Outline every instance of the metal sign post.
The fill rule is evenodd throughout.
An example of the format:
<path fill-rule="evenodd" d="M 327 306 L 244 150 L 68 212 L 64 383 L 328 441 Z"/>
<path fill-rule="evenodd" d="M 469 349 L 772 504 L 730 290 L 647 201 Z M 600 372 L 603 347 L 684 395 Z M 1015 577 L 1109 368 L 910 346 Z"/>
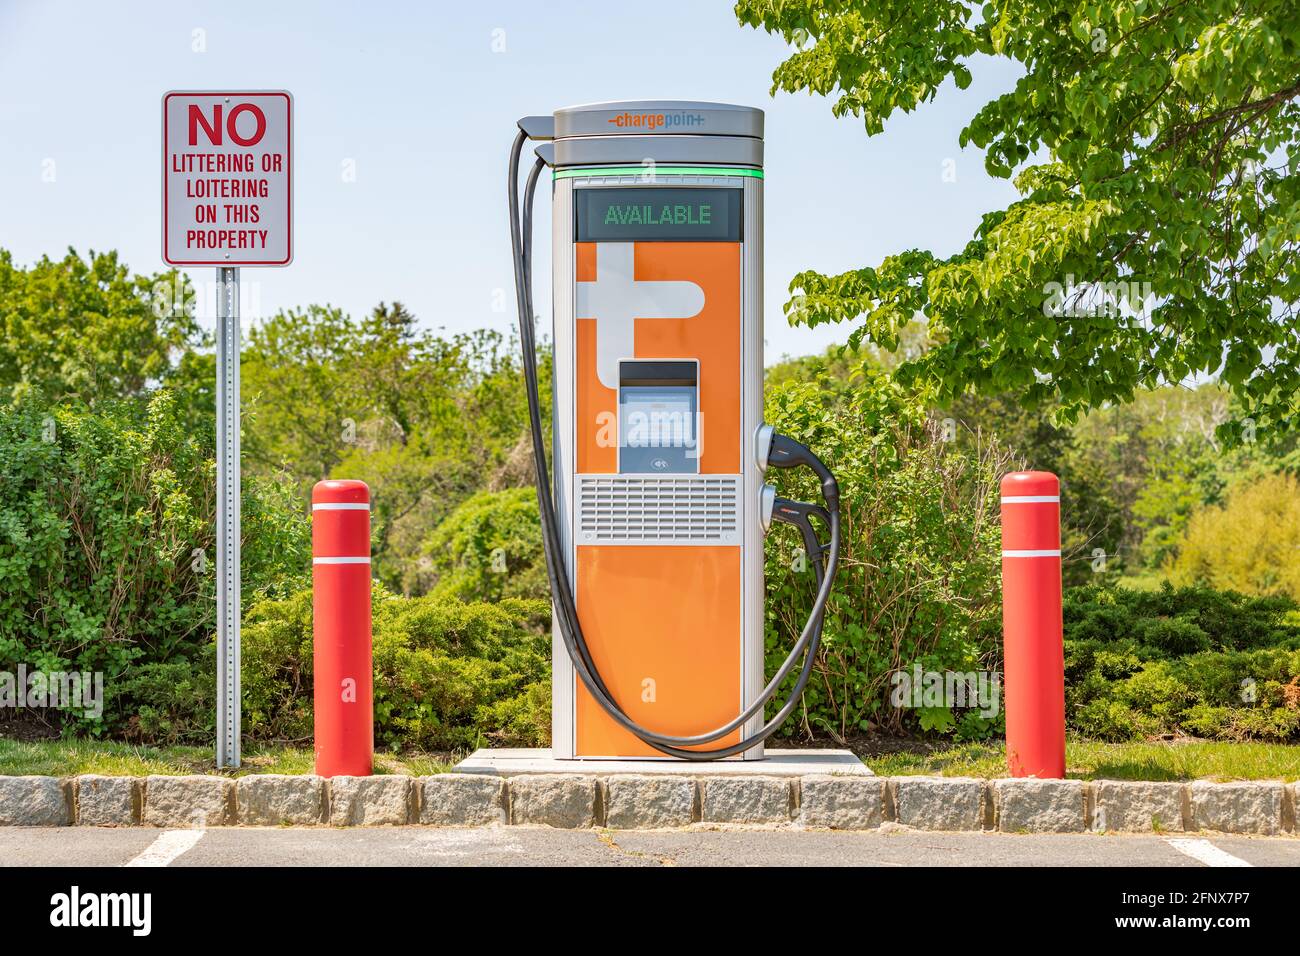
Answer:
<path fill-rule="evenodd" d="M 256 91 L 170 91 L 163 96 L 162 258 L 170 266 L 216 266 L 217 280 L 217 588 L 218 687 L 216 761 L 218 767 L 240 766 L 240 503 L 240 266 L 285 267 L 292 261 L 292 96 L 285 90 Z"/>
<path fill-rule="evenodd" d="M 241 332 L 239 310 L 239 269 L 221 266 L 217 270 L 217 484 L 218 506 L 217 537 L 218 688 L 217 717 L 217 767 L 239 767 L 241 702 L 240 679 L 240 590 L 241 492 L 240 469 L 240 364 Z"/>

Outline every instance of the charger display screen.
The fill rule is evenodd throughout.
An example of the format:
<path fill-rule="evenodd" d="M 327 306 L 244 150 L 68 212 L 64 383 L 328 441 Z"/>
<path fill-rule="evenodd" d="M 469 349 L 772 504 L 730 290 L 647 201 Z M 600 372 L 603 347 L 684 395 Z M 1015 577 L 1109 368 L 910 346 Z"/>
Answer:
<path fill-rule="evenodd" d="M 742 241 L 742 190 L 734 188 L 689 187 L 596 187 L 575 189 L 575 241 Z"/>
<path fill-rule="evenodd" d="M 619 472 L 624 473 L 697 473 L 699 469 L 698 369 L 694 362 L 667 360 L 625 360 L 620 363 L 619 409 Z"/>

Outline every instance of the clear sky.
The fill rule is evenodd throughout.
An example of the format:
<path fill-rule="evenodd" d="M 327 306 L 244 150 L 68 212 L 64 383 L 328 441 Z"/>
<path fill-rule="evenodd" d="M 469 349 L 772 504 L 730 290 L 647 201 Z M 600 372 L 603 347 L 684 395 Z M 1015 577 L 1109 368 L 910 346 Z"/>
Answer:
<path fill-rule="evenodd" d="M 760 106 L 766 110 L 766 333 L 768 358 L 810 353 L 845 339 L 848 328 L 791 329 L 781 312 L 790 278 L 805 267 L 836 273 L 915 246 L 947 254 L 964 245 L 982 213 L 1014 198 L 1010 184 L 986 177 L 978 150 L 957 150 L 958 130 L 983 102 L 1015 83 L 1007 65 L 986 63 L 966 92 L 950 87 L 915 114 L 897 116 L 873 139 L 856 118 L 835 119 L 826 98 L 769 94 L 771 72 L 788 51 L 779 38 L 738 26 L 728 0 L 659 0 L 655 3 L 591 2 L 359 3 L 0 0 L 0 243 L 21 266 L 62 252 L 117 249 L 135 272 L 160 271 L 161 95 L 169 89 L 289 89 L 295 97 L 295 262 L 286 269 L 243 270 L 263 314 L 316 301 L 362 314 L 381 301 L 401 300 L 428 328 L 462 331 L 485 326 L 506 330 L 515 321 L 504 190 L 505 161 L 517 117 L 582 102 L 643 98 L 698 99 Z M 540 203 L 537 303 L 547 303 L 549 208 Z M 198 269 L 191 276 L 210 283 L 212 269 Z M 945 161 L 957 180 L 944 181 Z"/>

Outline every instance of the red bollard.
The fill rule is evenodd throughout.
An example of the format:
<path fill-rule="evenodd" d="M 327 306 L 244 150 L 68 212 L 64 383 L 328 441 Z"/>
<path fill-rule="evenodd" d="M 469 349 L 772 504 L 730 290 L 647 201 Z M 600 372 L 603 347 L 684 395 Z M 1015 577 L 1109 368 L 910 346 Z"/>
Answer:
<path fill-rule="evenodd" d="M 1032 471 L 1007 474 L 1001 481 L 1002 556 L 1004 637 L 1004 688 L 1007 766 L 1012 777 L 1065 778 L 1065 723 L 1059 479 L 1049 472 Z"/>
<path fill-rule="evenodd" d="M 369 492 L 365 482 L 350 480 L 327 480 L 316 483 L 312 491 L 315 773 L 321 777 L 371 775 L 373 768 L 373 690 Z"/>

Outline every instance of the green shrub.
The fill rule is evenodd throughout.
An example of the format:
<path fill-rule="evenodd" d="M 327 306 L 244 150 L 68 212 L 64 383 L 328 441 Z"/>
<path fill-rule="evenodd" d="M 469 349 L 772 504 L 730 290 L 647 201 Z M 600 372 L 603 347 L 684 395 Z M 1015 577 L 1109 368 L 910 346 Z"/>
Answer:
<path fill-rule="evenodd" d="M 550 701 L 550 607 L 543 601 L 514 599 L 472 604 L 432 595 L 416 598 L 399 597 L 377 586 L 373 593 L 373 629 L 375 744 L 389 747 L 441 750 L 497 745 L 534 746 L 549 743 Z M 247 612 L 243 633 L 245 716 L 247 733 L 256 740 L 303 740 L 312 737 L 312 606 L 310 590 L 285 599 L 260 601 Z"/>
<path fill-rule="evenodd" d="M 1067 643 L 1097 640 L 1107 643 L 1131 640 L 1149 657 L 1174 656 L 1206 649 L 1226 650 L 1270 647 L 1300 640 L 1300 628 L 1287 621 L 1287 614 L 1296 608 L 1295 602 L 1283 596 L 1255 597 L 1201 587 L 1176 588 L 1166 584 L 1156 591 L 1139 591 L 1118 587 L 1083 587 L 1066 590 L 1063 601 L 1064 635 Z"/>
<path fill-rule="evenodd" d="M 1064 602 L 1067 721 L 1076 732 L 1099 740 L 1124 740 L 1156 735 L 1185 734 L 1222 739 L 1296 740 L 1300 729 L 1300 630 L 1293 618 L 1295 606 L 1288 598 L 1259 598 L 1201 588 L 1174 588 L 1167 585 L 1156 593 L 1091 587 L 1067 590 Z"/>
<path fill-rule="evenodd" d="M 130 714 L 121 713 L 112 726 L 113 735 L 130 741 L 163 745 L 186 744 L 210 746 L 215 739 L 217 670 L 216 665 L 216 645 L 213 641 L 189 656 L 180 656 L 165 662 L 138 661 L 125 672 L 119 682 L 118 699 L 124 703 L 129 701 Z"/>
<path fill-rule="evenodd" d="M 142 400 L 98 403 L 93 409 L 48 405 L 32 394 L 0 410 L 0 543 L 0 670 L 95 671 L 103 675 L 106 709 L 98 720 L 63 713 L 67 732 L 119 732 L 142 737 L 185 735 L 204 721 L 196 674 L 215 627 L 215 472 L 211 449 L 185 425 L 172 394 L 161 390 Z M 243 573 L 246 591 L 291 589 L 308 578 L 309 531 L 303 506 L 272 485 L 251 481 L 245 485 Z M 35 715 L 58 727 L 60 715 L 42 711 Z"/>
<path fill-rule="evenodd" d="M 1115 700 L 1093 700 L 1071 712 L 1071 725 L 1084 736 L 1091 739 L 1114 741 L 1132 740 L 1155 734 L 1160 727 L 1156 721 Z"/>
<path fill-rule="evenodd" d="M 551 686 L 549 678 L 529 683 L 518 695 L 499 699 L 478 709 L 476 717 L 485 738 L 498 745 L 549 746 L 551 741 Z"/>
<path fill-rule="evenodd" d="M 545 599 L 549 592 L 541 541 L 540 521 L 535 490 L 531 488 L 513 488 L 501 491 L 477 493 L 456 508 L 429 536 L 424 551 L 437 580 L 431 593 L 441 597 L 453 597 L 466 601 L 495 601 L 508 597 Z"/>
<path fill-rule="evenodd" d="M 1114 698 L 1136 711 L 1149 716 L 1161 726 L 1168 726 L 1177 721 L 1179 715 L 1198 699 L 1198 694 L 1187 685 L 1173 663 L 1169 661 L 1152 661 L 1114 687 Z"/>
<path fill-rule="evenodd" d="M 919 403 L 905 395 L 886 375 L 868 372 L 848 400 L 826 392 L 815 383 L 788 381 L 769 391 L 765 418 L 780 432 L 809 445 L 832 467 L 841 488 L 843 537 L 840 572 L 827 609 L 824 640 L 808 690 L 784 733 L 815 729 L 839 737 L 871 729 L 958 729 L 966 737 L 997 732 L 998 721 L 976 720 L 968 713 L 922 713 L 889 705 L 890 674 L 918 663 L 926 670 L 976 671 L 1000 669 L 1000 533 L 997 519 L 998 479 L 1008 461 L 996 444 L 967 433 L 949 442 Z M 815 590 L 796 530 L 779 526 L 767 538 L 766 656 L 770 674 L 784 658 L 807 617 Z M 815 478 L 805 470 L 768 473 L 786 497 L 820 502 Z"/>
<path fill-rule="evenodd" d="M 1192 733 L 1201 737 L 1229 740 L 1257 739 L 1282 741 L 1295 740 L 1300 734 L 1300 712 L 1294 709 L 1229 707 L 1198 704 L 1188 710 L 1183 719 L 1184 726 Z"/>

